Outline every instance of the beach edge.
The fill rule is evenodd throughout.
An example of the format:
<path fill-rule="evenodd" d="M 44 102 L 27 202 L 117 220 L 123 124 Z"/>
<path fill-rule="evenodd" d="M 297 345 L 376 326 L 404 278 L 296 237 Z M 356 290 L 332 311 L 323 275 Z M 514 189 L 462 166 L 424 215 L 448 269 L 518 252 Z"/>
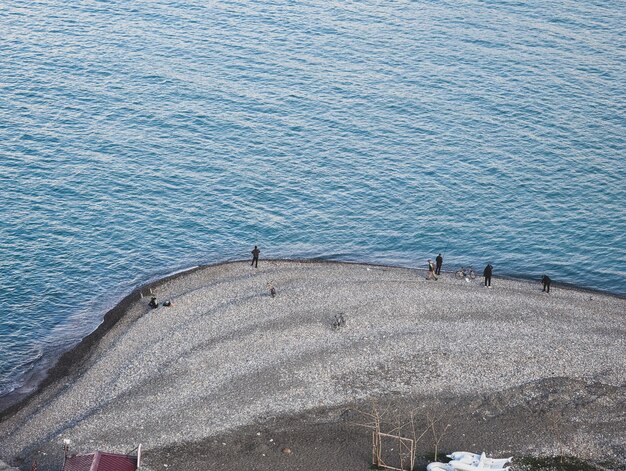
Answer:
<path fill-rule="evenodd" d="M 36 383 L 32 391 L 26 394 L 11 392 L 0 398 L 0 422 L 14 415 L 27 406 L 34 400 L 65 379 L 80 373 L 86 362 L 91 356 L 101 339 L 111 331 L 128 313 L 129 307 L 151 289 L 155 289 L 162 285 L 197 272 L 217 267 L 249 261 L 248 259 L 238 259 L 198 265 L 176 271 L 170 274 L 143 282 L 126 295 L 114 306 L 104 314 L 102 321 L 94 331 L 84 337 L 75 345 L 63 353 L 56 359 L 51 359 L 52 366 L 42 372 L 42 379 Z M 263 260 L 264 263 L 276 262 L 280 263 L 323 264 L 344 265 L 368 267 L 385 270 L 408 270 L 426 274 L 427 269 L 377 263 L 346 260 L 336 260 L 321 258 L 268 258 Z M 559 283 L 555 285 L 560 289 L 610 297 L 625 300 L 626 296 L 618 294 L 566 283 Z M 493 278 L 531 284 L 535 283 L 534 278 L 518 276 L 501 275 Z"/>

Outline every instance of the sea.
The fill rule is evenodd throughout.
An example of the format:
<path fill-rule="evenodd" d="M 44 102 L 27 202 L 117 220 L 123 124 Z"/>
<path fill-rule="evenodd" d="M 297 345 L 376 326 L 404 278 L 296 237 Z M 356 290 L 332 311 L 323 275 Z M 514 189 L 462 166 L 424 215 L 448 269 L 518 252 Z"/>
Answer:
<path fill-rule="evenodd" d="M 623 0 L 390 0 L 386 1 L 278 0 L 132 0 L 3 0 L 0 11 L 0 397 L 29 393 L 57 357 L 99 326 L 105 312 L 138 285 L 193 266 L 248 258 L 255 243 L 264 258 L 326 259 L 426 268 L 426 259 L 443 252 L 445 271 L 472 264 L 479 272 L 490 261 L 497 275 L 536 279 L 548 273 L 557 289 L 560 282 L 626 296 L 626 9 Z"/>

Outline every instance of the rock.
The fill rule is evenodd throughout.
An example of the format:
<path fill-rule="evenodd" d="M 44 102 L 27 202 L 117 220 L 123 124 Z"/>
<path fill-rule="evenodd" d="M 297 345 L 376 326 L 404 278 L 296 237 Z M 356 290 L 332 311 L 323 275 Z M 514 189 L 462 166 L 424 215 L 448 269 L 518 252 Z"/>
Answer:
<path fill-rule="evenodd" d="M 11 467 L 5 463 L 1 461 L 0 462 L 0 471 L 21 471 L 17 468 Z"/>

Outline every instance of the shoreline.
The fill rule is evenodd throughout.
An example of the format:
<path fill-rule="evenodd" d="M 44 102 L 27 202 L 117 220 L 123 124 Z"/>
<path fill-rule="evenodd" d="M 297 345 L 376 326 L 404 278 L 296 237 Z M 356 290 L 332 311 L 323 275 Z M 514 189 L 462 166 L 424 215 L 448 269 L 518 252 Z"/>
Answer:
<path fill-rule="evenodd" d="M 56 360 L 49 361 L 53 365 L 36 377 L 40 379 L 30 393 L 24 394 L 11 392 L 0 398 L 0 422 L 25 406 L 36 396 L 42 393 L 45 388 L 75 372 L 90 353 L 92 347 L 118 323 L 125 315 L 129 306 L 144 294 L 143 292 L 194 271 L 202 269 L 206 266 L 196 266 L 188 269 L 184 269 L 154 280 L 146 282 L 135 288 L 104 314 L 102 321 L 95 330 L 83 338 L 75 345 L 58 356 Z M 10 396 L 17 396 L 20 398 L 16 400 Z M 4 408 L 3 404 L 10 404 Z"/>
<path fill-rule="evenodd" d="M 129 305 L 145 291 L 194 272 L 235 263 L 243 263 L 247 260 L 225 260 L 219 262 L 197 265 L 176 270 L 163 276 L 157 276 L 144 282 L 130 291 L 114 306 L 103 314 L 102 321 L 95 330 L 84 337 L 73 346 L 61 353 L 50 358 L 40 358 L 37 363 L 42 362 L 50 366 L 39 369 L 35 366 L 31 375 L 33 379 L 25 382 L 22 386 L 0 398 L 0 421 L 14 413 L 24 406 L 51 384 L 71 374 L 77 369 L 76 360 L 80 364 L 89 353 L 92 347 L 124 316 Z M 425 269 L 375 263 L 371 262 L 359 262 L 347 260 L 331 260 L 320 258 L 299 259 L 295 258 L 285 258 L 283 259 L 263 259 L 264 262 L 322 263 L 335 264 L 360 265 L 380 269 L 404 269 L 426 274 L 427 270 Z M 626 295 L 581 286 L 569 283 L 553 283 L 553 288 L 582 292 L 626 300 Z M 498 275 L 493 277 L 494 280 L 505 280 L 521 282 L 531 284 L 536 284 L 540 282 L 529 275 L 523 276 Z M 452 275 L 455 271 L 442 271 L 442 273 Z M 28 392 L 24 393 L 20 391 L 25 388 Z M 476 280 L 482 277 L 477 275 Z"/>
<path fill-rule="evenodd" d="M 468 283 L 444 272 L 439 282 L 425 280 L 426 270 L 336 261 L 267 259 L 254 270 L 247 261 L 230 261 L 192 268 L 141 284 L 108 311 L 99 327 L 61 358 L 35 393 L 0 414 L 0 441 L 6 440 L 0 459 L 19 464 L 44 451 L 50 458 L 58 455 L 58 440 L 68 436 L 84 453 L 93 441 L 98 448 L 121 452 L 143 442 L 150 471 L 173 459 L 166 450 L 194 450 L 198 470 L 208 458 L 200 451 L 222 438 L 230 440 L 259 425 L 272 434 L 285 433 L 306 449 L 307 421 L 328 431 L 330 440 L 361 439 L 339 424 L 345 411 L 377 399 L 407 413 L 410 400 L 433 407 L 442 401 L 459 409 L 445 412 L 456 428 L 445 443 L 448 450 L 479 447 L 491 453 L 528 454 L 556 453 L 555 439 L 545 435 L 549 411 L 564 416 L 563 434 L 576 443 L 584 438 L 590 445 L 569 450 L 595 462 L 606 452 L 626 463 L 626 443 L 615 434 L 624 426 L 619 409 L 626 393 L 623 298 L 558 286 L 547 296 L 534 281 L 494 277 L 494 289 L 483 289 L 481 276 Z M 173 306 L 150 310 L 141 294 L 153 289 L 160 301 L 172 298 Z M 347 328 L 331 329 L 332 315 L 346 314 Z M 363 449 L 340 459 L 357 464 L 363 462 Z M 264 445 L 255 441 L 256 433 L 243 440 L 263 455 Z M 230 449 L 217 454 L 229 460 L 245 460 Z M 272 465 L 276 469 L 290 469 L 278 453 Z M 266 282 L 273 282 L 279 291 L 275 299 L 267 294 Z M 302 459 L 316 462 L 314 449 L 302 450 Z M 535 431 L 531 437 L 518 424 L 531 424 Z"/>

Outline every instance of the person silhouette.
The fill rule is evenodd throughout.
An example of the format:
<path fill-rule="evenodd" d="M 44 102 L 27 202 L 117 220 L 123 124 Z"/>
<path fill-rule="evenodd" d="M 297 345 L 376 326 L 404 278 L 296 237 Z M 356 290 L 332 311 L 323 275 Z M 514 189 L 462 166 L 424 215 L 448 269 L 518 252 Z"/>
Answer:
<path fill-rule="evenodd" d="M 436 266 L 435 273 L 436 275 L 440 275 L 441 270 L 443 261 L 443 258 L 440 252 L 439 254 L 436 258 Z"/>
<path fill-rule="evenodd" d="M 542 275 L 541 284 L 542 282 L 543 286 L 542 292 L 546 292 L 548 293 L 550 292 L 550 288 L 551 280 L 546 274 Z"/>
<path fill-rule="evenodd" d="M 492 275 L 493 267 L 491 264 L 487 264 L 487 265 L 484 270 L 483 275 L 485 279 L 485 286 L 487 286 L 491 287 L 491 279 Z"/>
<path fill-rule="evenodd" d="M 255 268 L 258 268 L 258 263 L 260 251 L 257 247 L 256 244 L 251 252 L 253 256 L 251 266 L 255 266 Z"/>
<path fill-rule="evenodd" d="M 431 260 L 430 259 L 426 262 L 428 263 L 428 271 L 427 280 L 437 280 L 437 277 L 435 273 L 435 266 Z"/>

